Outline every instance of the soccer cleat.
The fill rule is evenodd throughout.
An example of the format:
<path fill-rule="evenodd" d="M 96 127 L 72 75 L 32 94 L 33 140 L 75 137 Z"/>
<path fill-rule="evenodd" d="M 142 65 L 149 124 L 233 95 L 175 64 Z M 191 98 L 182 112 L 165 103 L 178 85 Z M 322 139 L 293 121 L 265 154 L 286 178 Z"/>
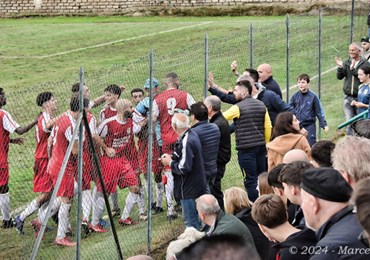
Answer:
<path fill-rule="evenodd" d="M 156 209 L 156 203 L 154 202 L 155 203 L 151 203 L 151 209 L 155 211 Z"/>
<path fill-rule="evenodd" d="M 56 239 L 55 241 L 55 245 L 56 244 L 60 246 L 62 246 L 71 247 L 76 246 L 76 242 L 71 241 L 68 237 L 65 237 L 61 239 Z"/>
<path fill-rule="evenodd" d="M 171 221 L 177 218 L 179 216 L 175 215 L 168 215 L 167 218 L 168 221 Z"/>
<path fill-rule="evenodd" d="M 23 227 L 24 223 L 25 222 L 21 220 L 19 215 L 18 215 L 15 220 L 16 224 L 16 227 L 18 234 L 24 235 Z"/>
<path fill-rule="evenodd" d="M 104 233 L 109 231 L 108 230 L 103 228 L 100 224 L 94 225 L 90 224 L 89 227 L 90 230 L 94 232 L 100 233 Z"/>
<path fill-rule="evenodd" d="M 137 223 L 133 221 L 129 216 L 128 218 L 124 219 L 125 220 L 121 219 L 119 220 L 119 224 L 122 226 L 133 225 L 137 224 Z"/>
<path fill-rule="evenodd" d="M 139 215 L 139 220 L 141 220 L 146 221 L 148 217 L 147 216 L 147 215 L 143 213 Z"/>
<path fill-rule="evenodd" d="M 82 238 L 86 238 L 90 233 L 89 223 L 87 221 L 83 221 L 81 224 L 81 230 Z"/>
<path fill-rule="evenodd" d="M 99 223 L 98 224 L 104 228 L 106 228 L 110 226 L 110 222 L 107 220 L 103 219 L 99 219 Z"/>

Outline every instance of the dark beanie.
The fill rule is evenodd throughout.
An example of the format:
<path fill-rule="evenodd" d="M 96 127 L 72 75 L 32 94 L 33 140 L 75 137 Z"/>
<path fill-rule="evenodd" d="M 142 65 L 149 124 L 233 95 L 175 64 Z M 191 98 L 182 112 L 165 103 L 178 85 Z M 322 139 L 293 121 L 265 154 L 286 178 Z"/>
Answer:
<path fill-rule="evenodd" d="M 352 193 L 352 188 L 338 171 L 334 169 L 330 168 L 322 167 L 324 168 L 311 168 L 306 170 L 302 175 L 301 188 L 315 197 L 321 198 L 321 199 L 334 202 L 348 202 Z"/>

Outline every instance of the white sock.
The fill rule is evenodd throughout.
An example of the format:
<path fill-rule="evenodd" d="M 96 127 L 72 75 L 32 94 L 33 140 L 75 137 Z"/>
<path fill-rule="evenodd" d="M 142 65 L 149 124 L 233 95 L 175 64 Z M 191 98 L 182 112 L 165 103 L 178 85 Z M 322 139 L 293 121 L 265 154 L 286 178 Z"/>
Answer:
<path fill-rule="evenodd" d="M 42 222 L 43 224 L 44 219 L 45 219 L 47 208 L 49 204 L 49 201 L 46 202 L 39 207 L 38 214 L 38 218 L 41 224 Z"/>
<path fill-rule="evenodd" d="M 163 192 L 164 186 L 162 182 L 158 183 L 157 182 L 156 189 L 156 206 L 162 208 L 163 206 L 162 207 L 163 196 Z"/>
<path fill-rule="evenodd" d="M 112 211 L 115 211 L 119 209 L 118 200 L 118 194 L 117 189 L 115 192 L 110 195 L 110 197 L 112 204 Z"/>
<path fill-rule="evenodd" d="M 173 176 L 171 172 L 165 172 L 165 174 L 167 178 L 167 185 L 166 183 L 165 188 L 167 203 L 167 207 L 168 207 L 167 211 L 167 215 L 174 215 L 174 203 L 173 205 L 174 196 L 173 192 L 174 186 Z"/>
<path fill-rule="evenodd" d="M 88 221 L 92 205 L 92 195 L 91 190 L 85 190 L 83 191 L 82 192 L 82 202 L 83 216 L 83 220 Z"/>
<path fill-rule="evenodd" d="M 121 219 L 124 220 L 128 218 L 133 208 L 136 201 L 138 201 L 138 194 L 135 194 L 131 192 L 130 191 L 126 199 L 126 203 L 124 209 L 122 213 Z"/>
<path fill-rule="evenodd" d="M 144 190 L 142 187 L 140 190 L 140 194 L 137 194 L 137 201 L 139 209 L 139 214 L 144 214 L 145 210 L 145 201 Z"/>
<path fill-rule="evenodd" d="M 4 193 L 6 194 L 0 194 L 0 206 L 3 218 L 3 220 L 7 221 L 10 220 L 10 202 L 9 193 Z"/>
<path fill-rule="evenodd" d="M 36 198 L 30 203 L 29 203 L 25 210 L 24 209 L 20 215 L 20 220 L 23 221 L 29 216 L 34 213 L 34 212 L 40 208 L 40 205 Z"/>
<path fill-rule="evenodd" d="M 94 202 L 92 207 L 93 209 L 91 225 L 96 225 L 98 224 L 103 212 L 105 204 L 103 194 L 100 192 L 96 192 L 96 193 L 93 199 Z"/>
<path fill-rule="evenodd" d="M 70 227 L 69 218 L 69 211 L 71 207 L 71 204 L 67 204 L 61 203 L 58 216 L 59 220 L 58 227 L 57 235 L 57 239 L 62 239 L 65 237 L 68 230 L 69 225 Z"/>

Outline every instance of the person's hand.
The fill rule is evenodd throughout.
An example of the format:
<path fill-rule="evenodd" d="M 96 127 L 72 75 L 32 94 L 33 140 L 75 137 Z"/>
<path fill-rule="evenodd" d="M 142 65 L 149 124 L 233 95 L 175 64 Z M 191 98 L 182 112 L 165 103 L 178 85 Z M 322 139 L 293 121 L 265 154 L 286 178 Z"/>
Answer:
<path fill-rule="evenodd" d="M 329 131 L 329 127 L 327 126 L 325 126 L 324 129 L 325 132 L 328 132 Z"/>
<path fill-rule="evenodd" d="M 114 157 L 116 153 L 114 148 L 108 147 L 105 149 L 105 153 L 106 153 L 108 157 Z"/>
<path fill-rule="evenodd" d="M 124 85 L 122 85 L 120 86 L 121 92 L 124 92 L 126 88 Z"/>
<path fill-rule="evenodd" d="M 163 154 L 161 157 L 161 161 L 164 166 L 166 166 L 170 165 L 170 164 L 172 160 L 172 156 L 168 154 Z"/>
<path fill-rule="evenodd" d="M 237 72 L 237 66 L 238 68 L 237 61 L 235 60 L 231 63 L 230 68 L 231 66 L 231 70 L 235 75 Z"/>
<path fill-rule="evenodd" d="M 11 142 L 12 144 L 23 145 L 25 140 L 24 138 L 14 138 L 10 140 L 12 141 Z"/>
<path fill-rule="evenodd" d="M 301 128 L 300 131 L 300 133 L 306 137 L 308 136 L 308 132 L 305 128 Z"/>
<path fill-rule="evenodd" d="M 208 89 L 209 89 L 214 85 L 215 85 L 214 79 L 214 75 L 212 71 L 211 70 L 208 74 Z"/>
<path fill-rule="evenodd" d="M 335 57 L 335 62 L 338 67 L 343 68 L 343 62 L 341 58 L 339 57 Z"/>
<path fill-rule="evenodd" d="M 356 101 L 354 100 L 352 100 L 350 104 L 352 106 L 356 106 Z"/>

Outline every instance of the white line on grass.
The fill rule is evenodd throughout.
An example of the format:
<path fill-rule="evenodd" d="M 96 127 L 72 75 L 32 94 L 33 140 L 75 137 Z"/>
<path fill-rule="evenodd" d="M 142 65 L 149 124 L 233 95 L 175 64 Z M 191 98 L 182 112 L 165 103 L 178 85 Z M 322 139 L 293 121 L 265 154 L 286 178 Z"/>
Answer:
<path fill-rule="evenodd" d="M 337 66 L 334 67 L 321 73 L 321 75 L 324 75 L 328 73 L 337 69 Z M 289 86 L 289 90 L 296 88 L 298 85 L 296 84 L 290 87 Z M 314 76 L 309 80 L 312 80 L 318 78 L 318 74 Z M 286 92 L 286 88 L 282 90 L 283 93 Z"/>
<path fill-rule="evenodd" d="M 12 59 L 29 58 L 42 59 L 47 58 L 64 55 L 67 54 L 86 50 L 96 48 L 102 47 L 113 44 L 142 38 L 150 36 L 160 35 L 161 34 L 168 33 L 181 30 L 195 27 L 202 26 L 213 23 L 212 21 L 207 21 L 209 22 L 203 22 L 199 24 L 191 25 L 177 28 L 163 31 L 146 34 L 141 35 L 128 38 L 125 39 L 121 39 L 109 42 L 99 44 L 71 50 L 47 55 L 37 56 L 0 56 L 0 58 Z"/>

